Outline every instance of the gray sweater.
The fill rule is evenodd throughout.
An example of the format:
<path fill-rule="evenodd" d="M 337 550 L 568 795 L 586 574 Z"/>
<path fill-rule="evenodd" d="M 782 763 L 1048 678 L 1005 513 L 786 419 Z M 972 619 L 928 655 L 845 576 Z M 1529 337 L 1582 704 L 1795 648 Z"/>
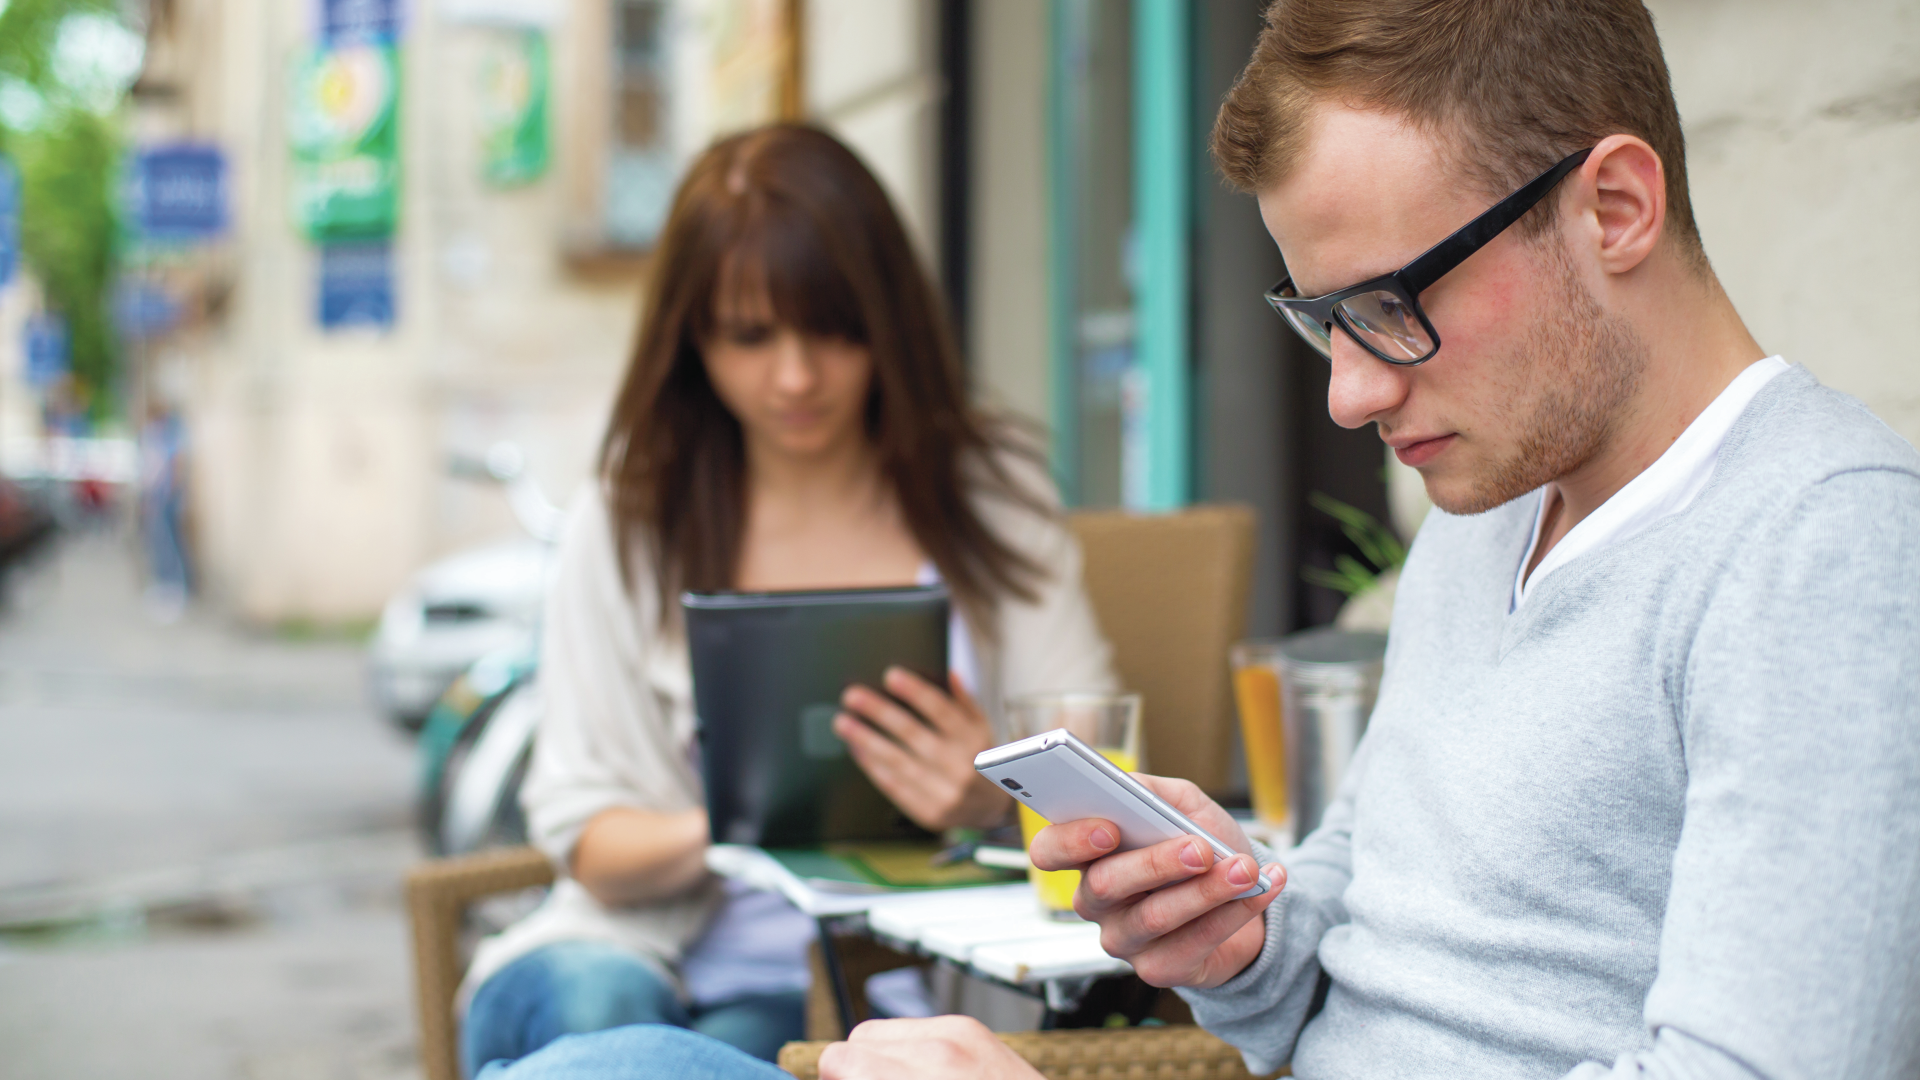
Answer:
<path fill-rule="evenodd" d="M 1324 825 L 1283 858 L 1291 879 L 1268 914 L 1265 950 L 1249 969 L 1215 991 L 1183 991 L 1200 1023 L 1243 1050 L 1256 1072 L 1290 1061 L 1303 1079 L 1409 1077 L 1913 1077 L 1920 1074 L 1920 455 L 1860 406 L 1796 368 L 1768 383 L 1729 432 L 1711 482 L 1686 510 L 1541 578 L 1517 612 L 1507 613 L 1516 566 L 1529 541 L 1537 495 L 1471 518 L 1432 513 L 1415 541 L 1399 587 L 1382 692 L 1367 734 Z M 1324 971 L 1324 1007 L 1308 1019 Z"/>

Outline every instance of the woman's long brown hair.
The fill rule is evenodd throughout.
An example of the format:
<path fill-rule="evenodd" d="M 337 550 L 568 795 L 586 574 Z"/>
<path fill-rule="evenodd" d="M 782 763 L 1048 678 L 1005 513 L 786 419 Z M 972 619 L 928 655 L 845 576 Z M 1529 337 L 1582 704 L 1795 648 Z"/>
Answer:
<path fill-rule="evenodd" d="M 679 591 L 722 591 L 735 587 L 746 515 L 746 462 L 741 425 L 719 399 L 705 374 L 700 345 L 715 334 L 720 293 L 747 279 L 764 286 L 777 322 L 807 334 L 836 337 L 866 346 L 874 373 L 865 413 L 866 432 L 912 536 L 936 567 L 977 633 L 992 637 L 991 608 L 1005 595 L 1031 599 L 1042 568 L 993 532 L 979 515 L 974 495 L 985 492 L 1042 514 L 1050 512 L 1038 495 L 1021 487 L 1006 471 L 1005 453 L 1038 457 L 1003 421 L 990 420 L 968 406 L 964 369 L 941 304 L 886 194 L 854 154 L 830 135 L 813 127 L 783 123 L 720 141 L 695 161 L 676 196 L 656 251 L 639 334 L 600 454 L 622 565 L 637 545 L 654 557 L 663 620 L 672 619 Z"/>

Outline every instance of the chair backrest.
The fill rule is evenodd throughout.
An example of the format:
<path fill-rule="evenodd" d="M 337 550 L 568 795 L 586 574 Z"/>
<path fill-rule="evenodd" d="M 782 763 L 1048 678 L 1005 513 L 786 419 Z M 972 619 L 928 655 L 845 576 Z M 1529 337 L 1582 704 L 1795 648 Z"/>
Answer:
<path fill-rule="evenodd" d="M 1079 512 L 1067 518 L 1084 551 L 1084 587 L 1111 646 L 1121 684 L 1143 695 L 1146 772 L 1187 778 L 1209 792 L 1220 793 L 1227 786 L 1231 748 L 1236 735 L 1227 651 L 1244 633 L 1256 523 L 1252 509 L 1238 505 L 1212 505 L 1155 515 L 1118 512 Z"/>

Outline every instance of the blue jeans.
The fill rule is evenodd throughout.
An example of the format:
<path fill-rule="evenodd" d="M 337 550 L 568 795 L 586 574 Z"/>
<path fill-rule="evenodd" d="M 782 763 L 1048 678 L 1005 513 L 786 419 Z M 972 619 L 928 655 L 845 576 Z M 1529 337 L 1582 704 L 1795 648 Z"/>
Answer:
<path fill-rule="evenodd" d="M 482 984 L 474 996 L 461 1029 L 462 1064 L 470 1077 L 491 1063 L 517 1061 L 564 1037 L 635 1025 L 671 1025 L 664 1028 L 626 1029 L 664 1032 L 687 1028 L 709 1037 L 714 1049 L 771 1062 L 784 1043 L 804 1037 L 805 994 L 797 992 L 747 997 L 711 1005 L 690 1007 L 680 1001 L 669 984 L 652 967 L 621 949 L 597 942 L 562 942 L 536 950 L 513 961 Z M 574 1039 L 568 1045 L 597 1041 Z"/>
<path fill-rule="evenodd" d="M 789 1075 L 775 1066 L 707 1036 L 682 1028 L 646 1023 L 588 1034 L 562 1037 L 535 1054 L 513 1063 L 495 1062 L 482 1071 L 477 1080 L 651 1080 L 658 1077 L 674 1080 L 793 1080 Z"/>

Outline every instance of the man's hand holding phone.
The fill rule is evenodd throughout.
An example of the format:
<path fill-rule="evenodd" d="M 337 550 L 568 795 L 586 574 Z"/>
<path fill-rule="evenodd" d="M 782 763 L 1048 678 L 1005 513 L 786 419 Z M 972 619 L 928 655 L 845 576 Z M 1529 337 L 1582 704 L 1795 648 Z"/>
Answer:
<path fill-rule="evenodd" d="M 1144 982 L 1161 987 L 1215 987 L 1234 977 L 1257 958 L 1265 942 L 1264 912 L 1285 886 L 1285 869 L 1276 864 L 1265 869 L 1272 889 L 1243 901 L 1233 899 L 1255 882 L 1259 870 L 1244 833 L 1225 811 L 1189 781 L 1134 774 L 1141 783 L 1239 854 L 1219 861 L 1206 841 L 1188 835 L 1131 851 L 1117 852 L 1119 829 L 1110 822 L 1088 819 L 1052 825 L 1037 833 L 1029 853 L 1035 865 L 1044 870 L 1083 869 L 1082 881 L 1073 903 L 1077 914 L 1102 926 L 1101 944 L 1109 954 L 1128 961 Z"/>

